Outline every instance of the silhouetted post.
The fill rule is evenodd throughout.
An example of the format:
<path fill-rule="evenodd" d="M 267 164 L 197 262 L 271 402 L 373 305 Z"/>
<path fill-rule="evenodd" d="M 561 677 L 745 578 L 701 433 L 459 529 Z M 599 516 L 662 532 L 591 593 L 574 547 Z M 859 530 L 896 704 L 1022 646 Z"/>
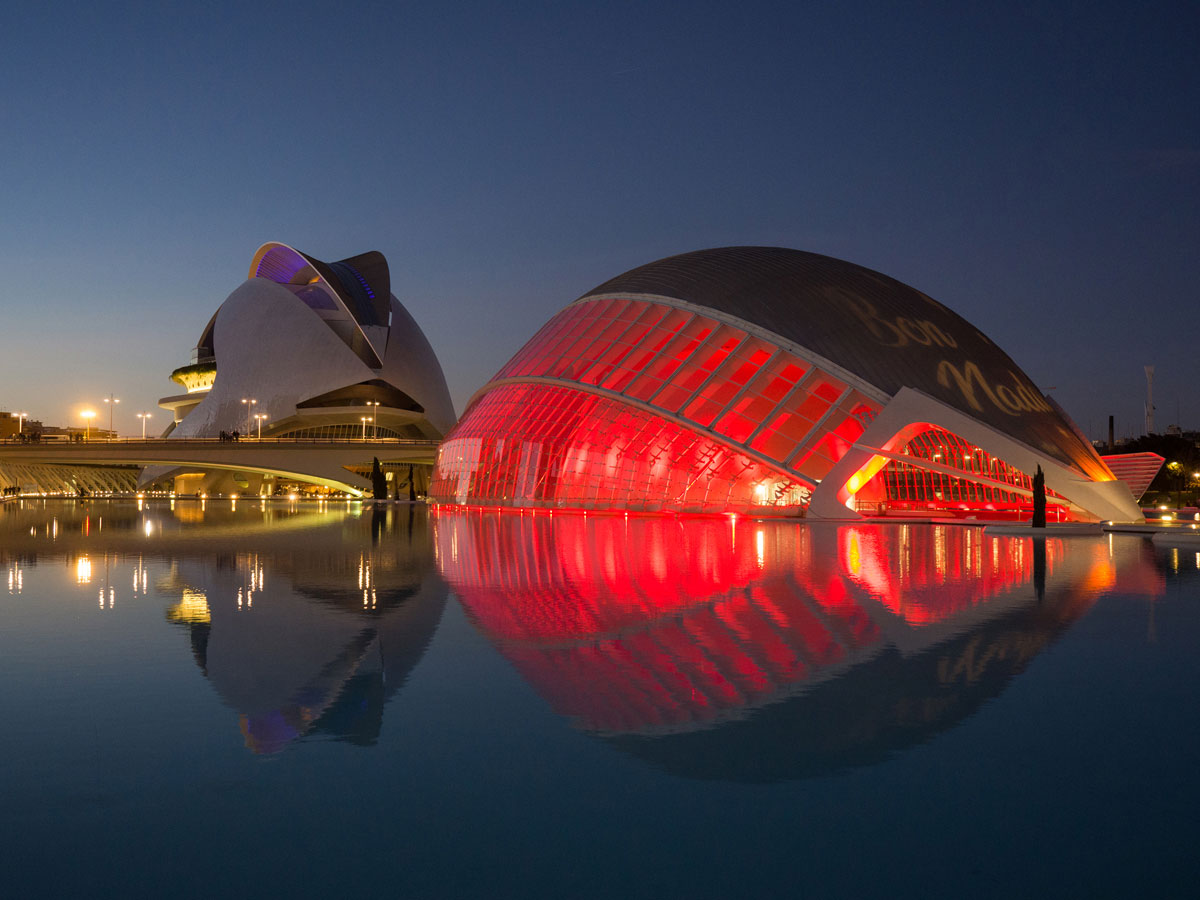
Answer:
<path fill-rule="evenodd" d="M 373 489 L 373 495 L 375 500 L 388 500 L 386 478 L 381 468 L 379 460 L 376 456 L 373 460 L 373 466 L 371 474 L 371 478 Z"/>
<path fill-rule="evenodd" d="M 1032 525 L 1036 528 L 1046 528 L 1046 498 L 1044 474 L 1039 464 L 1033 480 L 1033 516 Z"/>
<path fill-rule="evenodd" d="M 408 476 L 409 480 L 409 499 L 410 503 L 414 503 L 416 501 L 416 497 L 414 473 L 414 467 L 410 463 Z"/>
<path fill-rule="evenodd" d="M 1035 590 L 1039 603 L 1044 599 L 1046 575 L 1046 538 L 1042 536 L 1036 536 L 1031 539 L 1033 543 L 1033 562 Z"/>

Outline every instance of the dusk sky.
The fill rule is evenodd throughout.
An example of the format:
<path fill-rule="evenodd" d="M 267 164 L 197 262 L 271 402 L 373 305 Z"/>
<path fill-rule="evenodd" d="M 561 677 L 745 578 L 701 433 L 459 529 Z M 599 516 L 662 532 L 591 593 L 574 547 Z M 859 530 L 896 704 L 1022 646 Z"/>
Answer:
<path fill-rule="evenodd" d="M 1156 366 L 1157 425 L 1200 427 L 1200 5 L 1180 3 L 432 3 L 38 3 L 0 14 L 3 325 L 0 338 L 0 410 L 23 410 L 51 425 L 80 424 L 79 410 L 118 395 L 117 430 L 137 433 L 137 411 L 154 411 L 154 432 L 170 421 L 156 399 L 180 391 L 167 375 L 184 363 L 212 312 L 245 278 L 255 248 L 275 239 L 327 261 L 379 249 L 390 262 L 393 290 L 421 325 L 441 360 L 458 409 L 552 313 L 605 279 L 660 257 L 707 247 L 744 244 L 786 246 L 835 256 L 882 271 L 935 297 L 981 328 L 1095 438 L 1115 414 L 1119 434 L 1142 433 L 1145 364 Z"/>

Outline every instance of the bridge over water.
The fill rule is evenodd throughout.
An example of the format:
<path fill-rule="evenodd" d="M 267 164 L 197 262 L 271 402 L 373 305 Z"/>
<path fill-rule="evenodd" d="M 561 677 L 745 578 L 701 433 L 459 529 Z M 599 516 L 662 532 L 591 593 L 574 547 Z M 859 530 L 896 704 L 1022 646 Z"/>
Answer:
<path fill-rule="evenodd" d="M 435 460 L 439 441 L 391 439 L 341 440 L 252 439 L 230 440 L 211 439 L 122 439 L 78 442 L 0 443 L 0 465 L 139 466 L 161 465 L 260 473 L 319 485 L 360 495 L 370 488 L 369 479 L 349 470 L 349 466 L 370 468 L 374 457 L 383 463 L 432 464 Z"/>

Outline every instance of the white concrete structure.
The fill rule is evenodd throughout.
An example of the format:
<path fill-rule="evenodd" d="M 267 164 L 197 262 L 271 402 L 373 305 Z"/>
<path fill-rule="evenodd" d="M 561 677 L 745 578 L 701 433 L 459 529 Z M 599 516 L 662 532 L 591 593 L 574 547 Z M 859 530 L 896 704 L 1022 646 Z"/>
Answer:
<path fill-rule="evenodd" d="M 1096 481 L 1047 454 L 1039 452 L 1005 433 L 915 389 L 904 387 L 895 395 L 814 491 L 807 514 L 815 518 L 862 518 L 855 508 L 855 492 L 889 462 L 911 463 L 913 457 L 901 452 L 914 435 L 933 426 L 953 434 L 1025 473 L 1043 469 L 1046 488 L 1058 495 L 1074 517 L 1082 520 L 1137 521 L 1142 518 L 1126 484 L 1120 480 Z M 925 460 L 921 461 L 924 469 L 989 489 L 999 489 L 1032 499 L 1032 490 L 1000 480 L 987 474 Z"/>
<path fill-rule="evenodd" d="M 380 439 L 439 440 L 454 423 L 454 412 L 440 364 L 419 326 L 391 292 L 386 258 L 374 251 L 334 263 L 325 263 L 283 244 L 267 243 L 256 252 L 246 281 L 226 299 L 205 329 L 193 354 L 193 364 L 177 370 L 172 377 L 189 390 L 186 394 L 163 398 L 159 403 L 176 417 L 166 436 L 173 439 L 218 437 L 221 433 L 320 440 Z M 143 473 L 143 485 L 179 474 L 157 467 Z"/>

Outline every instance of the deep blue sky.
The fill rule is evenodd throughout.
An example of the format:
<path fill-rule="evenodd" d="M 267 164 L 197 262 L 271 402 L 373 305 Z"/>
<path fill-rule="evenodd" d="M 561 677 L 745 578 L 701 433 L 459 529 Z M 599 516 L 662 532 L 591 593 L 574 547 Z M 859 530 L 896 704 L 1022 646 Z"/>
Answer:
<path fill-rule="evenodd" d="M 1180 3 L 434 3 L 50 3 L 0 13 L 0 260 L 5 271 L 0 359 L 0 406 L 62 425 L 111 391 L 121 397 L 118 429 L 134 433 L 138 409 L 154 409 L 157 429 L 169 414 L 154 407 L 217 305 L 243 280 L 255 248 L 276 239 L 329 261 L 376 248 L 389 258 L 395 292 L 420 322 L 442 361 L 458 408 L 557 309 L 603 280 L 654 258 L 704 247 L 737 244 L 783 245 L 837 256 L 883 271 L 943 301 L 989 334 L 1094 437 L 1115 413 L 1120 433 L 1141 431 L 1145 364 L 1155 364 L 1158 423 L 1200 427 L 1200 6 Z"/>

